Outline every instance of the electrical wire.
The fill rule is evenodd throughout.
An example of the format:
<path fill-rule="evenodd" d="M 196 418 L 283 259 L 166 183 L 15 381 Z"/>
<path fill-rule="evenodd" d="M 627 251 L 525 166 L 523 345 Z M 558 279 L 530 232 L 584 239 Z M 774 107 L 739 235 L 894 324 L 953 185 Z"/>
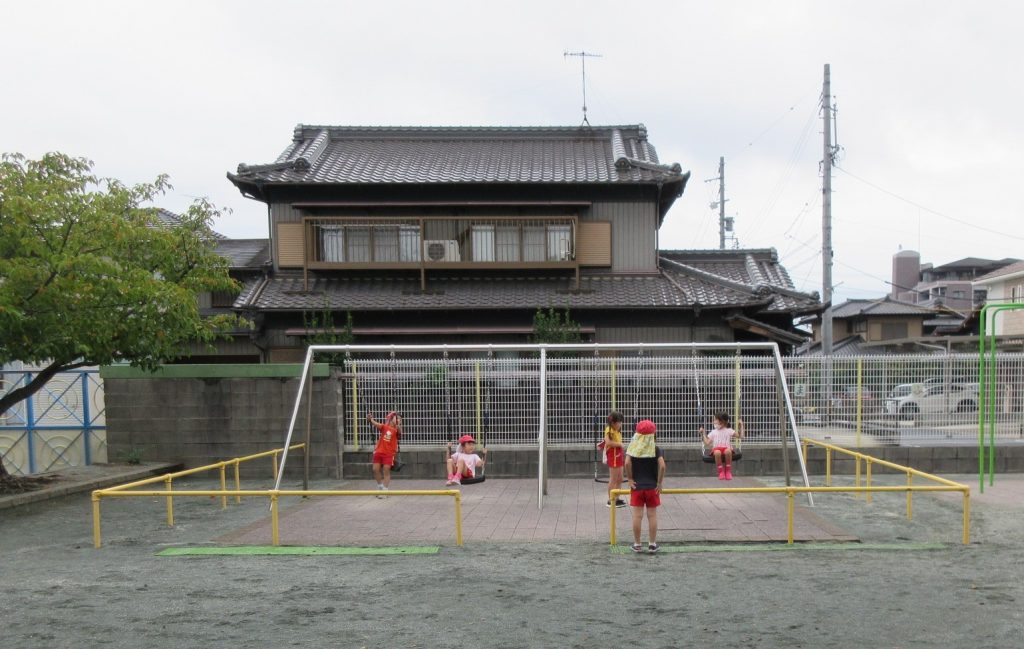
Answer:
<path fill-rule="evenodd" d="M 969 221 L 948 215 L 901 196 L 891 191 L 881 187 L 839 166 L 834 166 L 833 168 L 881 192 L 906 203 L 919 209 L 960 224 L 1000 236 L 1024 241 L 1024 237 L 993 229 L 978 225 Z"/>

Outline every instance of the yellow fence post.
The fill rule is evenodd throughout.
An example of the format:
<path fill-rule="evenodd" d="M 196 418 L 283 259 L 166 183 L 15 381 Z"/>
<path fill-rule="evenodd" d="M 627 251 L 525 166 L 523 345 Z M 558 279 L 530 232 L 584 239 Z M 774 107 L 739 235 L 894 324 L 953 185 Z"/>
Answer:
<path fill-rule="evenodd" d="M 906 504 L 907 520 L 912 519 L 912 496 L 913 492 L 909 489 L 908 489 L 906 497 Z M 910 487 L 912 486 L 912 482 L 913 476 L 911 472 L 907 472 L 907 486 Z"/>
<path fill-rule="evenodd" d="M 616 536 L 616 511 L 617 507 L 613 505 L 610 508 L 610 545 L 615 546 L 617 541 Z M 615 496 L 610 496 L 613 498 L 619 498 L 616 494 Z"/>
<path fill-rule="evenodd" d="M 735 420 L 740 418 L 740 404 L 742 387 L 741 384 L 741 361 L 738 348 L 736 352 L 735 363 L 734 396 L 733 419 Z"/>
<path fill-rule="evenodd" d="M 794 544 L 794 502 L 795 492 L 791 489 L 787 491 L 787 544 Z"/>
<path fill-rule="evenodd" d="M 855 487 L 861 487 L 861 456 L 859 453 L 854 455 L 855 463 Z"/>
<path fill-rule="evenodd" d="M 277 547 L 280 543 L 279 524 L 279 515 L 278 510 L 279 506 L 278 499 L 278 491 L 270 491 L 271 505 L 271 511 L 272 545 Z"/>
<path fill-rule="evenodd" d="M 825 467 L 826 473 L 825 482 L 825 486 L 830 487 L 832 486 L 831 472 L 832 466 L 832 450 L 830 447 L 826 447 L 826 462 Z"/>
<path fill-rule="evenodd" d="M 353 424 L 353 443 L 355 450 L 359 451 L 359 413 L 357 375 L 357 366 L 354 361 L 352 364 L 352 402 Z"/>
<path fill-rule="evenodd" d="M 272 477 L 276 479 L 278 471 L 277 450 L 272 455 L 272 468 L 273 472 Z"/>
<path fill-rule="evenodd" d="M 967 545 L 970 541 L 969 523 L 970 513 L 970 489 L 963 489 L 963 544 Z"/>
<path fill-rule="evenodd" d="M 616 363 L 614 359 L 610 363 L 611 377 L 611 408 L 613 411 L 616 410 Z"/>
<path fill-rule="evenodd" d="M 475 364 L 475 387 L 476 409 L 476 433 L 477 441 L 481 442 L 482 431 L 481 420 L 481 395 L 480 372 L 480 365 L 477 361 Z"/>
<path fill-rule="evenodd" d="M 93 526 L 93 534 L 94 548 L 101 548 L 101 535 L 100 512 L 100 494 L 95 490 L 92 494 Z"/>
<path fill-rule="evenodd" d="M 173 492 L 172 477 L 168 476 L 165 481 L 166 489 L 168 494 L 166 498 L 166 508 L 167 512 L 166 515 L 167 525 L 172 528 L 174 524 L 173 501 L 173 496 L 171 495 Z"/>
<path fill-rule="evenodd" d="M 226 492 L 226 464 L 222 462 L 220 465 L 220 483 L 221 491 Z M 227 497 L 226 493 L 221 496 L 222 505 L 222 509 L 227 509 Z"/>
<path fill-rule="evenodd" d="M 866 481 L 865 486 L 870 489 L 872 480 L 872 463 L 870 458 L 865 457 L 866 473 Z M 866 500 L 868 503 L 872 502 L 872 493 L 870 490 L 865 492 Z"/>
<path fill-rule="evenodd" d="M 457 546 L 463 546 L 462 516 L 461 513 L 461 492 L 457 490 L 453 490 L 455 491 L 454 499 L 455 497 L 455 509 L 456 541 Z"/>
<path fill-rule="evenodd" d="M 863 415 L 863 359 L 858 357 L 857 364 L 857 390 L 856 413 L 856 443 L 859 448 L 861 445 L 861 439 Z"/>
<path fill-rule="evenodd" d="M 236 491 L 241 491 L 240 476 L 240 460 L 237 458 L 234 462 L 234 467 L 235 487 Z M 241 496 L 239 493 L 236 497 L 236 504 L 241 504 Z"/>

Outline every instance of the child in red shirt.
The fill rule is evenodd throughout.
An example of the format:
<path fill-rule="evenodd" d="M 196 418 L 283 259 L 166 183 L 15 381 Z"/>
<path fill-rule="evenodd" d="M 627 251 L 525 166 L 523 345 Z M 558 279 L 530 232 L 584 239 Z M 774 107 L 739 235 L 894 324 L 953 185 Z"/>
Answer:
<path fill-rule="evenodd" d="M 388 413 L 383 423 L 374 420 L 371 413 L 367 413 L 367 420 L 379 431 L 379 437 L 373 453 L 372 462 L 373 476 L 377 483 L 377 489 L 383 492 L 388 490 L 390 483 L 390 474 L 397 452 L 402 429 L 402 420 L 400 415 L 393 411 Z M 384 498 L 385 494 L 378 494 L 378 498 Z"/>

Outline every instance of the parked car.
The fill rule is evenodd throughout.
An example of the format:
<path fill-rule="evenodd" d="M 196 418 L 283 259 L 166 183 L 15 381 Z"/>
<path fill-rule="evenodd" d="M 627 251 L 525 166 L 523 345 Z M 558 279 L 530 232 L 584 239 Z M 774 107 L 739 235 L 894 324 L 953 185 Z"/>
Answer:
<path fill-rule="evenodd" d="M 979 400 L 978 383 L 954 383 L 946 384 L 933 382 L 896 385 L 885 400 L 885 414 L 913 418 L 923 414 L 944 414 L 977 412 Z"/>
<path fill-rule="evenodd" d="M 852 385 L 848 385 L 833 395 L 833 408 L 836 413 L 850 414 L 855 413 L 857 408 L 858 392 L 857 387 Z M 871 390 L 862 386 L 860 390 L 861 412 L 865 413 L 878 412 L 880 405 Z"/>

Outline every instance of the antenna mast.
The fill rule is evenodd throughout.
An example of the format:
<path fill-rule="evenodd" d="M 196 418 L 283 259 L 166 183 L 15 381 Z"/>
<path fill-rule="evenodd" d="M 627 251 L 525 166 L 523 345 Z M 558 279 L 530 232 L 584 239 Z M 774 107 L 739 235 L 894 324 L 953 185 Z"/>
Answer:
<path fill-rule="evenodd" d="M 583 103 L 582 109 L 583 113 L 583 123 L 589 125 L 587 117 L 586 87 L 585 72 L 585 58 L 602 58 L 600 54 L 589 53 L 582 50 L 578 52 L 574 52 L 564 51 L 563 58 L 572 56 L 580 58 L 581 62 L 582 89 Z"/>

